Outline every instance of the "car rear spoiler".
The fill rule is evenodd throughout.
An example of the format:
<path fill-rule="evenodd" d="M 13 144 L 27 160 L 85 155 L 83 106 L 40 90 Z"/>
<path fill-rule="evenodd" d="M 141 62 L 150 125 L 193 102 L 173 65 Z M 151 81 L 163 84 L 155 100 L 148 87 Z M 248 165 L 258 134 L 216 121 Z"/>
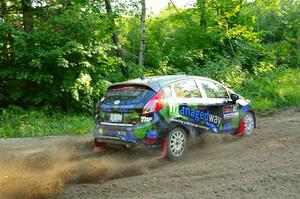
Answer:
<path fill-rule="evenodd" d="M 157 82 L 149 82 L 141 83 L 143 82 L 126 81 L 128 82 L 123 82 L 111 84 L 108 88 L 109 89 L 116 87 L 123 86 L 133 86 L 135 85 L 144 86 L 156 92 L 156 93 L 160 91 L 161 89 L 161 87 L 159 83 Z"/>

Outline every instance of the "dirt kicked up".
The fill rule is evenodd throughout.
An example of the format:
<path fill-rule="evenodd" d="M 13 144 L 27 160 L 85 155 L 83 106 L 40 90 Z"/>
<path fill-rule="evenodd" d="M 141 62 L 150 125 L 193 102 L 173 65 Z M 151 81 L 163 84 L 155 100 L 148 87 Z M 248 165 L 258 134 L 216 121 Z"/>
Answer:
<path fill-rule="evenodd" d="M 162 198 L 294 198 L 300 198 L 300 109 L 290 109 L 258 119 L 258 125 L 254 135 L 238 139 L 232 136 L 212 135 L 204 136 L 200 144 L 192 148 L 184 159 L 178 162 L 158 161 L 153 159 L 148 155 L 112 152 L 104 155 L 92 154 L 92 146 L 91 137 L 69 137 L 71 136 L 21 139 L 8 139 L 0 140 L 0 199 L 25 198 Z"/>
<path fill-rule="evenodd" d="M 93 153 L 93 143 L 87 137 L 50 137 L 52 138 L 32 139 L 22 139 L 10 140 L 1 147 L 0 157 L 1 155 L 0 174 L 0 198 L 55 198 L 58 194 L 62 192 L 65 184 L 93 183 L 100 184 L 106 181 L 118 178 L 122 178 L 130 176 L 140 175 L 146 173 L 148 169 L 155 167 L 160 162 L 153 160 L 139 158 L 135 159 L 128 153 L 119 154 L 112 152 L 108 153 L 104 156 Z"/>

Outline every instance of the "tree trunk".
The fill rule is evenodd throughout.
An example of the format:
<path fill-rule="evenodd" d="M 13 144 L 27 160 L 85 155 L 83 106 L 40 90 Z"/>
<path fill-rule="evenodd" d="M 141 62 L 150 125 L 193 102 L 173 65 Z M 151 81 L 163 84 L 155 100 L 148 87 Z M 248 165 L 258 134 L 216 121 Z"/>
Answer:
<path fill-rule="evenodd" d="M 146 16 L 146 5 L 145 0 L 141 0 L 141 7 L 142 5 L 141 14 L 141 24 L 140 29 L 141 35 L 140 42 L 140 46 L 139 61 L 139 65 L 143 66 L 144 64 L 145 50 L 145 46 L 146 30 L 146 22 L 145 24 Z"/>
<path fill-rule="evenodd" d="M 178 9 L 172 0 L 170 0 L 170 2 L 176 11 L 178 14 L 179 12 L 179 10 Z"/>
<path fill-rule="evenodd" d="M 112 37 L 113 43 L 114 43 L 116 47 L 116 51 L 117 57 L 121 58 L 122 59 L 124 58 L 122 50 L 120 44 L 118 34 L 116 28 L 114 17 L 110 0 L 105 0 L 105 6 L 108 16 L 111 20 L 111 24 L 110 28 L 112 32 Z M 121 70 L 124 77 L 129 78 L 128 68 L 122 63 L 121 62 L 119 66 Z"/>
<path fill-rule="evenodd" d="M 6 19 L 7 7 L 6 2 L 5 0 L 2 0 L 1 7 L 1 16 L 0 14 L 1 20 L 3 20 L 5 23 Z M 7 39 L 5 39 L 3 41 L 3 47 L 2 45 L 3 51 L 3 60 L 5 60 L 5 62 L 8 62 L 8 44 L 9 46 Z M 7 38 L 8 35 L 5 32 L 4 34 L 6 38 Z"/>
<path fill-rule="evenodd" d="M 0 16 L 2 20 L 5 20 L 7 12 L 7 4 L 5 0 L 2 0 L 1 5 L 1 12 Z"/>
<path fill-rule="evenodd" d="M 24 30 L 27 32 L 29 32 L 33 30 L 33 16 L 32 11 L 33 11 L 32 7 L 32 3 L 31 0 L 23 0 L 21 1 L 22 7 L 23 23 Z"/>
<path fill-rule="evenodd" d="M 202 28 L 206 28 L 206 23 L 207 25 L 206 20 L 206 0 L 197 0 L 197 4 L 200 9 L 200 27 Z"/>
<path fill-rule="evenodd" d="M 4 32 L 5 39 L 3 41 L 3 47 L 2 45 L 3 53 L 3 59 L 6 64 L 8 64 L 11 60 L 11 56 L 10 51 L 12 40 L 12 36 L 11 32 Z M 7 2 L 6 0 L 2 0 L 1 7 L 1 20 L 4 20 L 2 21 L 7 22 L 8 18 Z"/>

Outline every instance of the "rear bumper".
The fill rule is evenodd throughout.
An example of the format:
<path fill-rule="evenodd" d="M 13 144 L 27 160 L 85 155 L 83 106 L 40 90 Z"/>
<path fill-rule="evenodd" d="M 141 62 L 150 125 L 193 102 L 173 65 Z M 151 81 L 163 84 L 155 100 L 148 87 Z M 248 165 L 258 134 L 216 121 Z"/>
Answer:
<path fill-rule="evenodd" d="M 109 125 L 98 124 L 95 129 L 94 132 L 94 138 L 95 146 L 118 148 L 125 148 L 129 149 L 136 148 L 152 148 L 161 147 L 161 143 L 158 141 L 155 143 L 148 143 L 143 139 L 138 139 L 133 133 L 133 132 L 135 128 L 134 126 L 113 126 Z M 125 134 L 121 135 L 120 136 L 119 132 L 123 132 Z"/>
<path fill-rule="evenodd" d="M 108 138 L 99 137 L 94 139 L 95 146 L 100 147 L 105 147 L 121 149 L 140 149 L 147 148 L 145 149 L 156 148 L 161 148 L 162 146 L 160 143 L 150 144 L 145 143 L 147 142 L 138 141 L 135 143 L 128 142 L 121 140 L 114 139 Z"/>
<path fill-rule="evenodd" d="M 122 148 L 135 148 L 137 144 L 128 142 L 122 140 L 110 138 L 104 138 L 100 136 L 99 137 L 94 139 L 95 145 L 96 146 L 105 147 Z"/>

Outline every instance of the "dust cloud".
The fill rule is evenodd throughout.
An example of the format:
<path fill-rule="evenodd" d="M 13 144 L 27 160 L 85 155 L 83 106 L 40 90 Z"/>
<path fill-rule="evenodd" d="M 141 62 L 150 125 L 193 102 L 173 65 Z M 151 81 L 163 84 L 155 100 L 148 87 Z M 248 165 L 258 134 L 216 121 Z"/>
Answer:
<path fill-rule="evenodd" d="M 91 141 L 83 140 L 78 141 L 74 136 L 72 139 L 66 138 L 56 140 L 44 138 L 42 141 L 33 139 L 20 144 L 22 147 L 10 147 L 14 146 L 9 143 L 10 149 L 4 146 L 0 147 L 0 199 L 37 198 L 53 198 L 63 191 L 65 184 L 71 184 L 88 183 L 99 184 L 109 180 L 145 174 L 154 168 L 162 166 L 169 163 L 167 161 L 157 160 L 145 153 L 136 154 L 132 151 L 126 152 L 122 151 L 106 153 L 103 155 L 93 152 L 93 144 Z M 186 158 L 187 162 L 195 153 L 198 157 L 198 149 L 202 150 L 220 142 L 231 141 L 237 139 L 233 136 L 215 135 L 214 134 L 201 136 L 200 143 L 191 148 Z"/>
<path fill-rule="evenodd" d="M 1 151 L 0 153 L 1 157 L 0 161 L 0 198 L 6 199 L 31 198 L 53 198 L 63 190 L 65 184 L 70 183 L 74 184 L 79 183 L 101 183 L 112 179 L 140 175 L 146 173 L 153 167 L 158 166 L 159 162 L 150 158 L 134 157 L 128 153 L 109 153 L 104 155 L 92 153 L 93 146 L 92 142 L 87 142 L 70 144 L 69 141 L 60 141 L 57 143 L 52 143 L 38 149 L 32 147 L 28 150 L 23 150 Z"/>

